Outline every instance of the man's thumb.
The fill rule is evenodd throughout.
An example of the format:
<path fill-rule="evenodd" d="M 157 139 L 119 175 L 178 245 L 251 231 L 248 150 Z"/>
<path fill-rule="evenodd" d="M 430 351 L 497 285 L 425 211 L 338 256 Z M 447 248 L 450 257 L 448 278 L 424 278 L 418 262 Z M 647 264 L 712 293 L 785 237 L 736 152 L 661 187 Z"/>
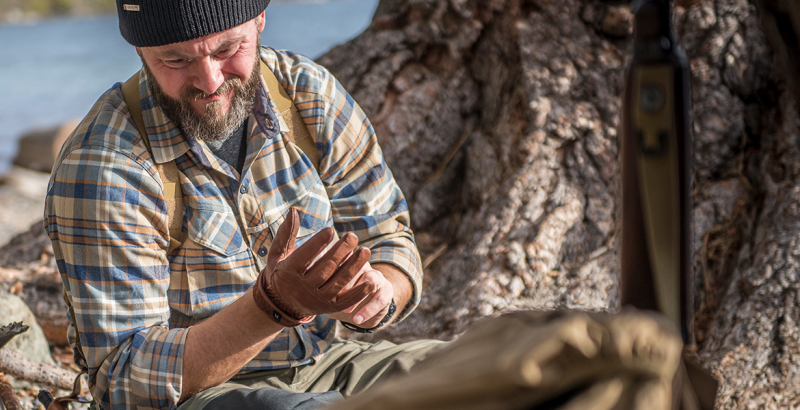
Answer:
<path fill-rule="evenodd" d="M 299 217 L 297 211 L 292 207 L 288 213 L 285 220 L 280 226 L 270 247 L 267 261 L 268 265 L 273 267 L 281 260 L 285 258 L 295 250 L 295 244 L 296 238 L 299 228 Z"/>

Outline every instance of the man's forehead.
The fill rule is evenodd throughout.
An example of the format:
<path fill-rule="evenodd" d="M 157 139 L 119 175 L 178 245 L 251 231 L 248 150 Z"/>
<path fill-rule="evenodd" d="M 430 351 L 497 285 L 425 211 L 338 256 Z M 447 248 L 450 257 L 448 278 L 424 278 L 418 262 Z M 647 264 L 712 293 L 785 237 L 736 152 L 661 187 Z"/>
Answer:
<path fill-rule="evenodd" d="M 245 41 L 250 36 L 257 30 L 246 30 L 245 24 L 221 32 L 212 34 L 195 39 L 185 41 L 161 46 L 149 47 L 142 47 L 142 49 L 147 50 L 160 57 L 182 57 L 189 56 L 210 55 L 229 47 Z"/>

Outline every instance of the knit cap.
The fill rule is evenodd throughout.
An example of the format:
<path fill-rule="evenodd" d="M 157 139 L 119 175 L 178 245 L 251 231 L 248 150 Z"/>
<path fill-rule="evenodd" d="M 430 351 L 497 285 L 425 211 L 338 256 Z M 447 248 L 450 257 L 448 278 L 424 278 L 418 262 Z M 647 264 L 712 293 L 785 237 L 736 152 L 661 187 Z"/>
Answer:
<path fill-rule="evenodd" d="M 136 47 L 147 47 L 160 46 L 190 40 L 229 29 L 253 19 L 267 8 L 271 0 L 116 0 L 120 30 L 124 39 Z"/>

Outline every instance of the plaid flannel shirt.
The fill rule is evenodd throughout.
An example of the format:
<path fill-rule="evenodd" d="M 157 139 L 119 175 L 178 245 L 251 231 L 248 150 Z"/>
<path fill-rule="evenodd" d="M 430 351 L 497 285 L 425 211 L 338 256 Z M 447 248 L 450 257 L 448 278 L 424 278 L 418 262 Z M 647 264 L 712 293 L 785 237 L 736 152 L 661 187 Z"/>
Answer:
<path fill-rule="evenodd" d="M 233 302 L 251 287 L 263 266 L 272 240 L 290 207 L 298 209 L 301 219 L 298 246 L 320 229 L 333 225 L 339 234 L 353 231 L 372 252 L 371 262 L 391 263 L 406 273 L 415 287 L 411 308 L 419 303 L 422 270 L 409 225 L 408 207 L 382 156 L 374 131 L 363 111 L 328 71 L 303 56 L 262 48 L 261 56 L 293 99 L 314 140 L 321 161 L 318 173 L 305 155 L 281 133 L 275 107 L 262 81 L 250 119 L 246 160 L 241 178 L 236 170 L 219 159 L 199 140 L 185 137 L 154 103 L 147 77 L 142 74 L 139 85 L 143 115 L 152 148 L 152 156 L 138 132 L 122 96 L 119 82 L 102 95 L 63 147 L 52 173 L 45 205 L 45 227 L 52 241 L 61 278 L 76 315 L 68 335 L 75 351 L 78 338 L 83 352 L 75 352 L 76 360 L 88 368 L 91 393 L 104 407 L 149 409 L 176 408 L 181 392 L 183 350 L 187 329 Z M 335 321 L 319 315 L 313 323 L 283 331 L 276 340 L 244 367 L 241 372 L 291 367 L 309 363 L 325 352 L 334 335 Z M 169 254 L 168 214 L 162 181 L 153 164 L 175 160 L 178 167 L 185 211 L 181 247 Z"/>

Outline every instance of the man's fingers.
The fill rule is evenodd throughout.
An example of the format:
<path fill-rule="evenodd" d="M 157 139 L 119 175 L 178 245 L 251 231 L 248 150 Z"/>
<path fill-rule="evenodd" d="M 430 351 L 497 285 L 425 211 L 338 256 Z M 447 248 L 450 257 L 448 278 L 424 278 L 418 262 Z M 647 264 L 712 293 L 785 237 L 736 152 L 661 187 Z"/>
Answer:
<path fill-rule="evenodd" d="M 274 267 L 279 261 L 283 259 L 295 249 L 295 242 L 299 227 L 299 218 L 296 210 L 292 207 L 289 211 L 285 220 L 280 226 L 270 247 L 267 260 L 268 266 Z"/>
<path fill-rule="evenodd" d="M 326 282 L 317 288 L 322 291 L 338 292 L 342 289 L 346 288 L 349 283 L 354 282 L 354 278 L 362 271 L 362 269 L 369 260 L 371 253 L 369 249 L 363 247 L 354 251 L 351 255 L 336 271 L 333 275 L 328 278 Z"/>
<path fill-rule="evenodd" d="M 351 289 L 344 290 L 332 300 L 332 308 L 336 311 L 340 311 L 357 304 L 369 295 L 374 292 L 375 284 L 371 282 L 364 282 Z"/>
<path fill-rule="evenodd" d="M 320 259 L 311 267 L 306 275 L 306 280 L 316 288 L 321 287 L 334 274 L 353 251 L 357 245 L 358 241 L 357 236 L 351 233 L 347 233 Z M 351 277 L 355 276 L 356 270 Z"/>
<path fill-rule="evenodd" d="M 277 265 L 277 269 L 282 271 L 300 274 L 304 272 L 312 261 L 330 244 L 334 237 L 334 233 L 333 228 L 325 228 L 313 236 L 300 247 L 295 250 Z"/>
<path fill-rule="evenodd" d="M 360 325 L 369 320 L 371 326 L 366 327 L 372 327 L 384 317 L 392 300 L 394 291 L 393 287 L 387 280 L 383 279 L 382 274 L 377 271 L 371 271 L 380 276 L 373 279 L 372 274 L 364 275 L 364 283 L 374 283 L 373 288 L 372 296 L 362 302 L 353 315 L 353 324 Z"/>

